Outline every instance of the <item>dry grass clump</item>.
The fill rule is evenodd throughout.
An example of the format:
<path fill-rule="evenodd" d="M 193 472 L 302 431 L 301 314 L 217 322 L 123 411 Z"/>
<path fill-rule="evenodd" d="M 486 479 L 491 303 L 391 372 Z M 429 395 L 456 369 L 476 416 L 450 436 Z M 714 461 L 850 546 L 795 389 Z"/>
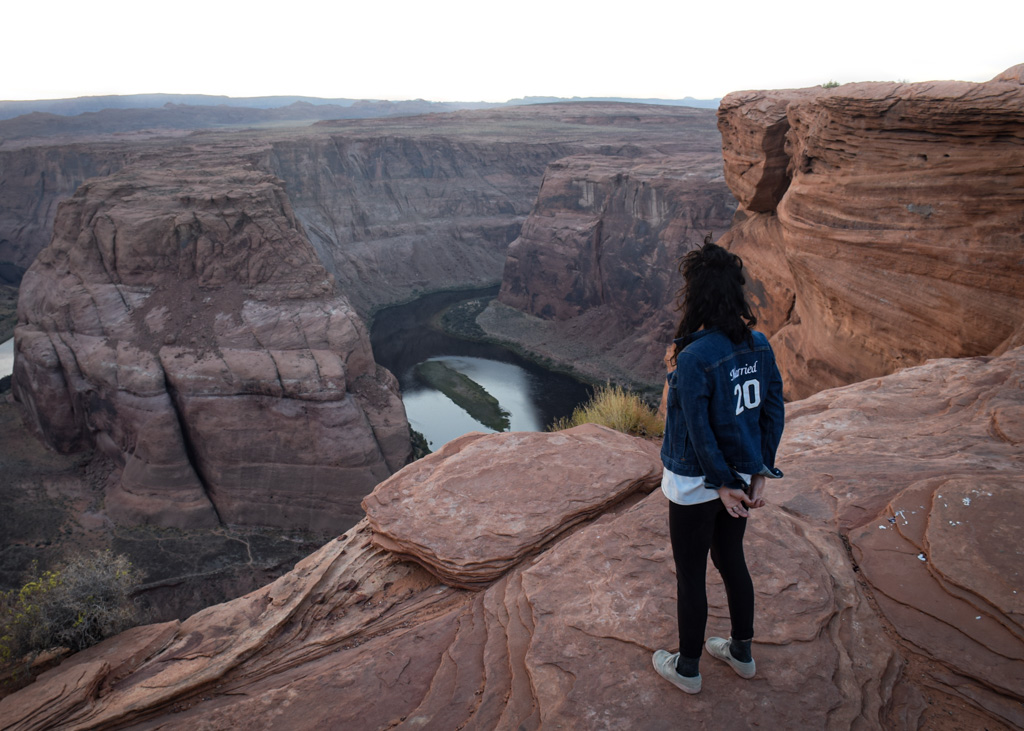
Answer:
<path fill-rule="evenodd" d="M 133 568 L 126 556 L 113 554 L 108 550 L 74 556 L 54 571 L 45 571 L 33 577 L 19 590 L 0 592 L 0 664 L 16 663 L 26 656 L 34 656 L 48 649 L 63 647 L 76 652 L 139 623 L 142 617 L 131 595 L 140 584 L 140 573 Z"/>
<path fill-rule="evenodd" d="M 664 424 L 660 416 L 635 393 L 629 392 L 617 385 L 598 386 L 590 401 L 576 408 L 570 417 L 560 419 L 550 426 L 551 431 L 563 430 L 586 423 L 599 424 L 631 435 L 652 438 L 662 438 L 664 431 Z"/>

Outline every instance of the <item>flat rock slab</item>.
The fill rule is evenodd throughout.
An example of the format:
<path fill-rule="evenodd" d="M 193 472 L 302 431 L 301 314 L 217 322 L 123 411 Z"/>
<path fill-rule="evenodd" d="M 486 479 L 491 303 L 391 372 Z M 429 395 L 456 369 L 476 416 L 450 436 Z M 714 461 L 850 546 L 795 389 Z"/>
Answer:
<path fill-rule="evenodd" d="M 534 553 L 576 524 L 598 514 L 638 490 L 649 491 L 660 483 L 661 469 L 657 445 L 589 423 L 563 432 L 545 433 L 470 434 L 448 443 L 439 451 L 411 465 L 377 487 L 362 503 L 378 546 L 421 563 L 449 585 L 477 589 L 493 581 L 526 556 Z"/>

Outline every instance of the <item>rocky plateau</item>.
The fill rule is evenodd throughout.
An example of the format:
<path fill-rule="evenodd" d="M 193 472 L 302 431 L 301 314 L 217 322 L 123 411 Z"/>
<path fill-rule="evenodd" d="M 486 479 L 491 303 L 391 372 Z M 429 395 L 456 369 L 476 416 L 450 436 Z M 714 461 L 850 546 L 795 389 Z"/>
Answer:
<path fill-rule="evenodd" d="M 335 120 L 299 127 L 135 133 L 118 138 L 93 134 L 68 138 L 0 141 L 0 269 L 16 279 L 49 241 L 58 201 L 71 195 L 86 179 L 110 174 L 131 163 L 158 167 L 170 159 L 232 158 L 283 179 L 292 207 L 323 263 L 359 312 L 369 314 L 377 307 L 411 299 L 419 292 L 497 283 L 501 278 L 508 243 L 515 239 L 536 198 L 547 163 L 579 153 L 626 160 L 650 154 L 717 154 L 721 143 L 711 109 L 597 102 L 537 105 L 392 118 Z"/>
<path fill-rule="evenodd" d="M 769 504 L 750 519 L 746 544 L 759 605 L 755 642 L 758 676 L 748 681 L 706 658 L 702 694 L 688 697 L 660 679 L 651 667 L 651 651 L 676 644 L 672 568 L 657 444 L 589 425 L 561 433 L 467 435 L 382 482 L 366 500 L 366 519 L 304 560 L 290 573 L 258 591 L 179 621 L 138 627 L 75 656 L 0 703 L 0 714 L 11 728 L 316 728 L 676 728 L 682 715 L 696 728 L 1018 728 L 1024 724 L 1024 587 L 1016 532 L 1024 513 L 1016 476 L 1024 466 L 1024 347 L 999 356 L 939 360 L 791 403 L 779 461 L 787 477 L 770 485 Z M 728 632 L 725 591 L 711 578 L 709 632 Z"/>

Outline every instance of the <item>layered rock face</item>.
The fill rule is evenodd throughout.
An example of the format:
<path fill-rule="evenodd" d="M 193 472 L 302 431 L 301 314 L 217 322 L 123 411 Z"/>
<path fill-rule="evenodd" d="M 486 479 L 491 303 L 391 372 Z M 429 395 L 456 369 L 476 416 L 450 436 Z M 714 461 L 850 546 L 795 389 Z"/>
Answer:
<path fill-rule="evenodd" d="M 516 238 L 534 202 L 548 164 L 565 157 L 584 153 L 615 156 L 620 166 L 652 152 L 674 154 L 718 150 L 718 135 L 708 110 L 614 103 L 578 103 L 541 105 L 434 115 L 386 124 L 346 121 L 318 124 L 314 132 L 330 136 L 275 140 L 270 151 L 254 160 L 286 181 L 295 210 L 328 267 L 360 312 L 408 298 L 418 291 L 495 283 L 501 278 L 509 243 Z"/>
<path fill-rule="evenodd" d="M 324 262 L 350 300 L 362 312 L 410 298 L 417 292 L 489 284 L 498 280 L 508 244 L 515 238 L 533 200 L 546 164 L 577 146 L 562 143 L 496 142 L 440 137 L 370 135 L 360 132 L 308 139 L 275 141 L 258 164 L 284 179 L 297 214 Z"/>
<path fill-rule="evenodd" d="M 409 456 L 408 427 L 394 377 L 374 363 L 364 326 L 321 265 L 293 213 L 280 181 L 268 174 L 210 160 L 205 171 L 181 165 L 131 168 L 83 186 L 59 211 L 53 240 L 25 275 L 21 288 L 13 391 L 48 444 L 65 453 L 94 444 L 124 466 L 118 481 L 107 490 L 107 512 L 117 520 L 194 528 L 221 523 L 323 529 L 352 524 L 361 516 L 359 500 L 378 482 L 403 465 Z"/>
<path fill-rule="evenodd" d="M 849 84 L 833 89 L 735 93 L 724 98 L 719 111 L 727 182 L 740 203 L 736 224 L 721 242 L 743 257 L 754 280 L 753 291 L 762 328 L 769 332 L 792 399 L 829 387 L 857 381 L 940 356 L 959 357 L 1001 352 L 1024 341 L 1024 266 L 1021 259 L 1021 224 L 1024 213 L 1024 66 L 1017 66 L 988 83 Z"/>
<path fill-rule="evenodd" d="M 745 718 L 767 728 L 1020 728 L 1024 695 L 1021 587 L 1013 533 L 1024 515 L 1016 476 L 1024 466 L 1024 347 L 995 358 L 941 360 L 791 404 L 779 462 L 787 477 L 768 486 L 769 507 L 753 512 L 744 539 L 758 604 L 754 649 L 759 675 L 746 681 L 709 657 L 702 662 L 703 692 L 689 697 L 659 678 L 651 666 L 652 651 L 677 646 L 673 569 L 664 496 L 652 488 L 660 471 L 656 445 L 590 426 L 553 434 L 468 436 L 391 477 L 366 500 L 368 519 L 306 559 L 293 572 L 257 592 L 175 623 L 139 627 L 78 655 L 0 703 L 0 714 L 13 729 L 62 728 L 326 727 L 365 728 L 675 728 L 683 715 L 696 728 L 728 728 Z M 710 571 L 708 634 L 728 634 L 727 601 L 715 572 Z M 467 522 L 480 529 L 462 540 L 454 539 Z"/>
<path fill-rule="evenodd" d="M 564 362 L 593 377 L 656 384 L 664 378 L 663 354 L 674 330 L 676 293 L 679 288 L 678 259 L 712 230 L 724 231 L 729 225 L 736 205 L 721 177 L 721 158 L 716 149 L 696 149 L 678 154 L 627 160 L 618 157 L 576 156 L 549 165 L 535 205 L 518 239 L 509 247 L 498 304 L 493 306 L 477 320 L 488 333 L 518 341 L 528 348 Z M 500 305 L 525 313 L 526 318 Z"/>

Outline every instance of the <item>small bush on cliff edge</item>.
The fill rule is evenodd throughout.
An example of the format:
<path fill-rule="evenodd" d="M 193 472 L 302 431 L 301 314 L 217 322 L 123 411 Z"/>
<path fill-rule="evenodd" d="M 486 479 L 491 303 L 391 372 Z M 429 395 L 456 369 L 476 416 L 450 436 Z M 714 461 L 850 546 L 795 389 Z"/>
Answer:
<path fill-rule="evenodd" d="M 141 615 L 131 596 L 140 583 L 140 573 L 133 568 L 126 556 L 113 554 L 108 550 L 73 556 L 56 570 L 39 573 L 33 568 L 29 581 L 19 590 L 0 592 L 0 664 L 16 663 L 26 656 L 33 656 L 51 648 L 64 647 L 76 652 L 139 623 Z"/>
<path fill-rule="evenodd" d="M 606 385 L 597 388 L 591 400 L 575 409 L 570 417 L 560 419 L 551 426 L 550 430 L 554 431 L 566 429 L 586 423 L 596 423 L 629 434 L 642 437 L 660 438 L 664 432 L 664 424 L 660 416 L 635 393 L 628 392 L 619 386 Z"/>

